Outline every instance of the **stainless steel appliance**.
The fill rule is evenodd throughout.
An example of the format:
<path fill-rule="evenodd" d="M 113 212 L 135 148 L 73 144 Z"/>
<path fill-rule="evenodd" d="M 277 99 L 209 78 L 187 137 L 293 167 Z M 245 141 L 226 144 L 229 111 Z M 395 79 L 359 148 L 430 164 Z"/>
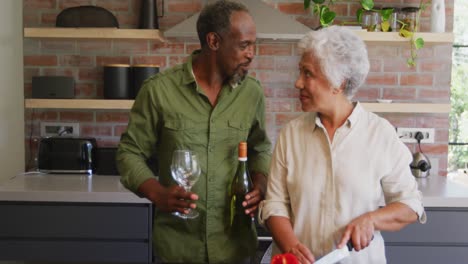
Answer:
<path fill-rule="evenodd" d="M 96 169 L 96 152 L 97 144 L 95 138 L 80 138 L 58 137 L 50 137 L 46 138 L 42 138 L 39 145 L 38 158 L 38 171 L 46 173 L 79 173 L 92 174 Z"/>

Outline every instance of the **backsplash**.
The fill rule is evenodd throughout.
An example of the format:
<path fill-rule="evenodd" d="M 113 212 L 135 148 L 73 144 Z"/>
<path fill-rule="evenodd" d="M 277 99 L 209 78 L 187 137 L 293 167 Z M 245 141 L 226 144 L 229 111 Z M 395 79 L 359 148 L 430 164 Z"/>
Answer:
<path fill-rule="evenodd" d="M 199 47 L 196 40 L 184 41 L 173 39 L 166 43 L 143 40 L 57 40 L 24 38 L 24 86 L 26 98 L 30 98 L 32 76 L 64 75 L 73 77 L 76 83 L 75 92 L 77 98 L 90 99 L 103 98 L 103 65 L 116 63 L 131 64 L 158 64 L 162 70 L 182 62 L 191 52 Z M 406 59 L 409 55 L 409 43 L 390 44 L 380 43 L 367 43 L 371 65 L 371 69 L 366 83 L 354 98 L 363 102 L 374 102 L 380 98 L 407 103 L 449 103 L 452 54 L 451 44 L 426 45 L 419 53 L 419 59 L 415 68 L 407 68 Z M 274 142 L 282 125 L 301 114 L 298 92 L 294 87 L 294 82 L 298 72 L 296 43 L 270 40 L 260 40 L 256 48 L 257 52 L 251 73 L 262 82 L 267 100 L 267 123 L 269 135 Z M 26 163 L 32 166 L 40 131 L 40 122 L 80 122 L 80 136 L 96 137 L 100 146 L 116 146 L 128 122 L 128 110 L 60 110 L 26 109 L 25 114 Z M 58 13 L 65 8 L 80 5 L 97 5 L 106 8 L 116 16 L 121 28 L 138 28 L 139 0 L 24 0 L 24 27 L 53 27 Z M 448 114 L 417 114 L 379 113 L 395 126 L 402 127 L 435 128 L 435 144 L 421 144 L 423 152 L 427 153 L 433 164 L 433 172 L 446 176 L 448 144 Z M 171 27 L 194 13 L 199 11 L 206 1 L 198 0 L 158 0 L 159 5 L 164 2 L 164 16 L 158 20 L 162 31 Z M 303 1 L 292 0 L 286 1 L 271 0 L 264 1 L 310 27 L 317 26 L 317 19 L 303 9 Z M 338 14 L 337 21 L 351 21 L 360 3 L 356 1 L 337 1 L 333 8 Z M 376 6 L 418 6 L 419 0 L 376 1 Z M 453 0 L 445 1 L 446 8 L 446 31 L 452 32 L 453 20 Z M 423 14 L 421 21 L 421 31 L 429 31 L 430 7 Z M 407 144 L 412 152 L 416 150 L 416 144 Z"/>

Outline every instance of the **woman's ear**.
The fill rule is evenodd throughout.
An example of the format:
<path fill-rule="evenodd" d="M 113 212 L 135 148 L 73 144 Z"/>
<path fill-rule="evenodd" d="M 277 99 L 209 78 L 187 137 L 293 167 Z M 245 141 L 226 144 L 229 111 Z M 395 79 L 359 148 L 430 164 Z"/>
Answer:
<path fill-rule="evenodd" d="M 340 86 L 341 87 L 335 88 L 333 88 L 333 94 L 336 94 L 343 93 L 348 82 L 346 79 Z"/>
<path fill-rule="evenodd" d="M 220 38 L 218 34 L 214 32 L 209 32 L 206 36 L 207 43 L 208 47 L 212 50 L 216 50 L 219 48 L 220 42 Z"/>

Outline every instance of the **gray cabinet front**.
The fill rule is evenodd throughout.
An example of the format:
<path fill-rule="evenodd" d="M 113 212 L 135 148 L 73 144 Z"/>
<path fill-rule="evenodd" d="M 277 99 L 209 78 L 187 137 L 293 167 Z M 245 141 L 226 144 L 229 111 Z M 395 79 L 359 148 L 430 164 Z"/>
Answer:
<path fill-rule="evenodd" d="M 67 262 L 152 263 L 152 217 L 151 204 L 98 203 L 38 202 L 0 202 L 0 260 L 45 261 L 60 261 Z"/>
<path fill-rule="evenodd" d="M 427 220 L 427 224 L 412 224 L 397 232 L 383 232 L 384 240 L 385 238 L 387 262 L 391 264 L 395 263 L 399 264 L 412 263 L 437 264 L 444 263 L 456 264 L 461 263 L 468 263 L 468 208 L 426 208 Z"/>

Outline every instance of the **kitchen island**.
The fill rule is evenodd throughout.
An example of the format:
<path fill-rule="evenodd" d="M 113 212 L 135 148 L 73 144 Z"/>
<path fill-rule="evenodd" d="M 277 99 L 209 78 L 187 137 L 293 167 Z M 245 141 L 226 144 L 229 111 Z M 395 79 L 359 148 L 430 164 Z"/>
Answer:
<path fill-rule="evenodd" d="M 152 205 L 148 200 L 140 198 L 126 189 L 120 184 L 118 176 L 102 176 L 33 174 L 16 176 L 0 185 L 0 260 L 47 261 L 75 262 L 140 263 L 152 263 Z M 423 263 L 427 264 L 438 263 L 465 263 L 468 259 L 468 186 L 449 182 L 446 177 L 430 176 L 424 179 L 418 179 L 419 186 L 424 196 L 423 200 L 428 219 L 426 224 L 412 224 L 398 232 L 384 232 L 388 263 Z"/>
<path fill-rule="evenodd" d="M 396 263 L 400 264 L 413 263 L 437 264 L 444 263 L 456 264 L 460 263 L 468 263 L 468 186 L 452 182 L 445 177 L 435 176 L 431 176 L 416 180 L 423 195 L 423 202 L 427 216 L 427 220 L 426 224 L 412 224 L 397 232 L 383 232 L 383 236 L 385 240 L 387 260 L 389 264 Z"/>
<path fill-rule="evenodd" d="M 152 204 L 148 200 L 140 198 L 123 187 L 119 181 L 119 176 L 30 174 L 31 175 L 20 174 L 0 184 L 0 261 L 26 261 L 71 262 L 79 263 L 92 262 L 121 263 L 152 263 Z"/>

